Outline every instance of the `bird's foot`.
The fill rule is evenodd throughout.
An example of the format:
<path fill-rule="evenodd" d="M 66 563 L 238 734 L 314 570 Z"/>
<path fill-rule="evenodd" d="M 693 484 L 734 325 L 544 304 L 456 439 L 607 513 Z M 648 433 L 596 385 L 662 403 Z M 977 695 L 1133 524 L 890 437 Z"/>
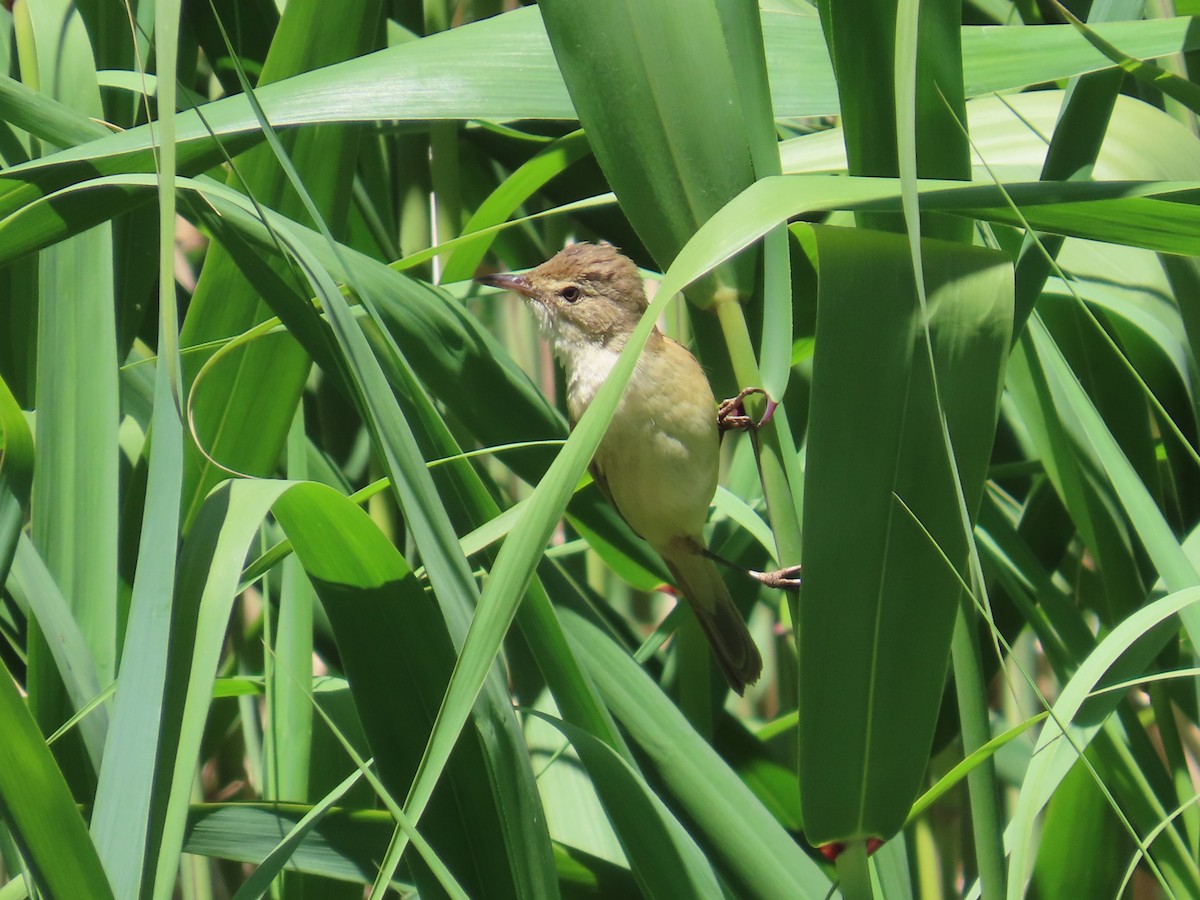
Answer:
<path fill-rule="evenodd" d="M 777 404 L 761 387 L 751 387 L 741 390 L 737 396 L 724 400 L 719 404 L 717 416 L 719 431 L 723 433 L 728 430 L 737 429 L 757 430 L 771 421 Z M 761 418 L 756 421 L 747 414 L 744 404 L 745 397 L 759 393 L 765 398 L 766 408 Z"/>
<path fill-rule="evenodd" d="M 751 570 L 747 573 L 753 578 L 769 588 L 793 592 L 799 592 L 803 581 L 800 576 L 802 565 L 794 565 L 769 572 L 760 572 Z"/>

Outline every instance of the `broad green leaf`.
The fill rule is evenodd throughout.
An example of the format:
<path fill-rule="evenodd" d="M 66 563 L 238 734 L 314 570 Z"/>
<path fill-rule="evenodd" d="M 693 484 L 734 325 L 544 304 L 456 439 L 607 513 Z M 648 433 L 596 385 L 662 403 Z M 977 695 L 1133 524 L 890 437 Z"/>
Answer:
<path fill-rule="evenodd" d="M 118 457 L 118 401 L 112 229 L 106 223 L 46 249 L 39 257 L 38 303 L 37 424 L 38 463 L 35 470 L 31 518 L 33 540 L 75 617 L 93 658 L 99 682 L 107 684 L 115 678 L 119 643 L 117 581 Z M 33 45 L 21 48 L 23 73 L 45 93 L 84 115 L 101 115 L 94 60 L 87 33 L 67 0 L 51 0 L 28 7 L 33 33 Z M 58 727 L 71 713 L 45 644 L 36 636 L 30 643 L 30 692 L 36 717 L 47 731 Z M 72 760 L 72 740 L 57 748 L 65 762 L 68 778 L 77 790 L 93 789 L 94 775 L 81 760 Z"/>
<path fill-rule="evenodd" d="M 755 179 L 746 136 L 750 124 L 740 100 L 739 77 L 717 5 L 705 2 L 685 6 L 657 0 L 630 5 L 609 3 L 579 4 L 549 0 L 539 5 L 557 62 L 593 151 L 632 225 L 659 264 L 667 265 L 700 224 Z M 727 276 L 728 286 L 745 294 L 749 288 L 748 258 L 740 270 Z M 707 285 L 694 295 L 707 306 L 718 284 Z M 688 41 L 670 39 L 686 32 Z M 620 103 L 611 102 L 615 92 L 619 92 Z"/>
<path fill-rule="evenodd" d="M 299 804 L 231 803 L 227 804 L 193 804 L 190 813 L 185 849 L 189 853 L 251 863 L 263 858 L 310 808 Z M 299 845 L 289 864 L 289 869 L 360 884 L 371 879 L 373 863 L 384 854 L 393 824 L 385 811 L 334 809 L 325 815 Z M 557 843 L 553 849 L 564 897 L 632 896 L 638 887 L 626 869 Z M 392 882 L 398 891 L 413 891 L 412 884 Z"/>
<path fill-rule="evenodd" d="M 955 485 L 941 438 L 940 416 L 945 415 L 968 511 L 975 509 L 982 487 L 1011 325 L 1011 268 L 995 253 L 922 241 L 933 357 L 926 356 L 924 330 L 905 239 L 867 232 L 817 228 L 812 235 L 819 270 L 819 296 L 810 437 L 807 458 L 805 586 L 799 621 L 801 800 L 807 837 L 814 843 L 891 836 L 901 827 L 924 773 L 945 677 L 951 631 L 962 588 L 942 554 L 963 572 L 967 553 Z M 874 260 L 869 272 L 856 263 L 866 253 Z M 939 411 L 933 389 L 934 376 L 943 406 Z"/>
<path fill-rule="evenodd" d="M 526 8 L 343 63 L 336 67 L 263 87 L 261 98 L 272 124 L 280 126 L 308 123 L 403 119 L 421 121 L 443 118 L 496 120 L 576 118 L 536 8 Z M 1049 82 L 1113 65 L 1068 25 L 1036 28 L 965 28 L 963 36 L 966 92 L 969 97 Z M 838 112 L 837 96 L 819 24 L 815 16 L 775 11 L 765 13 L 763 31 L 777 117 L 834 115 Z M 1197 40 L 1188 18 L 1107 24 L 1095 31 L 1144 59 L 1194 48 Z M 67 133 L 82 127 L 48 111 L 39 100 L 0 77 L 0 111 L 25 126 L 41 124 Z M 218 136 L 258 131 L 254 115 L 243 97 L 233 97 L 207 106 L 205 117 Z M 100 158 L 133 152 L 132 164 L 149 165 L 147 129 L 141 127 L 61 158 Z M 207 132 L 196 116 L 180 116 L 179 140 L 197 145 L 181 153 L 181 171 L 187 171 L 184 159 L 200 160 L 199 152 L 212 155 Z M 472 67 L 456 65 L 463 59 L 472 59 Z"/>

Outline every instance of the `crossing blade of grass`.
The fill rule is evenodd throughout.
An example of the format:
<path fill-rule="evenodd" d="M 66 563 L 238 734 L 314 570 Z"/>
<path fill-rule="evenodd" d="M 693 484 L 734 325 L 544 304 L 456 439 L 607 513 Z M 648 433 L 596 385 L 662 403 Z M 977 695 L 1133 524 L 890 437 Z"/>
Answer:
<path fill-rule="evenodd" d="M 410 736 L 427 733 L 433 723 L 429 711 L 435 708 L 455 661 L 454 643 L 441 611 L 428 600 L 403 559 L 361 509 L 331 489 L 313 484 L 294 487 L 275 504 L 275 510 L 320 598 L 334 628 L 359 713 L 385 784 L 395 797 L 401 795 L 411 781 L 421 747 Z M 504 896 L 514 891 L 521 895 L 521 880 L 537 876 L 506 858 L 519 852 L 536 858 L 538 831 L 548 846 L 543 822 L 521 826 L 505 818 L 521 810 L 507 806 L 503 792 L 497 797 L 489 782 L 498 763 L 484 755 L 496 753 L 486 735 L 490 722 L 473 731 L 455 752 L 436 805 L 421 830 L 441 858 L 474 896 Z M 420 885 L 430 878 L 412 866 Z M 553 890 L 535 882 L 535 891 Z"/>
<path fill-rule="evenodd" d="M 971 770 L 996 753 L 999 749 L 1024 734 L 1031 728 L 1045 720 L 1047 714 L 1043 712 L 1023 721 L 995 737 L 987 743 L 974 751 L 957 764 L 914 802 L 905 824 L 913 822 L 929 808 L 961 782 Z"/>
<path fill-rule="evenodd" d="M 272 881 L 282 871 L 301 843 L 320 823 L 322 819 L 339 799 L 359 781 L 362 774 L 356 771 L 349 776 L 322 800 L 307 811 L 301 819 L 288 829 L 286 835 L 259 864 L 252 875 L 242 885 L 232 900 L 256 900 L 268 891 Z"/>
<path fill-rule="evenodd" d="M 71 611 L 41 557 L 28 537 L 22 534 L 16 548 L 7 584 L 16 601 L 46 635 L 48 648 L 75 713 L 83 709 L 102 691 L 95 665 L 88 647 Z M 92 764 L 99 769 L 109 720 L 107 704 L 102 704 L 82 721 L 80 730 Z"/>
<path fill-rule="evenodd" d="M 185 852 L 254 864 L 265 858 L 313 807 L 306 804 L 228 803 L 224 804 L 193 804 L 190 810 L 184 848 Z M 382 856 L 395 822 L 384 810 L 341 809 L 336 807 L 326 812 L 296 848 L 288 863 L 288 869 L 361 884 L 372 876 L 374 861 Z M 397 890 L 413 891 L 413 885 L 394 883 Z"/>
<path fill-rule="evenodd" d="M 34 456 L 33 437 L 19 405 L 4 379 L 0 377 L 0 447 L 0 559 L 0 583 L 6 581 L 29 504 L 33 477 Z"/>
<path fill-rule="evenodd" d="M 1085 24 L 1059 3 L 1055 2 L 1057 8 L 1089 43 L 1106 57 L 1136 78 L 1175 100 L 1193 112 L 1200 112 L 1200 87 L 1188 80 L 1153 64 L 1131 56 L 1112 43 L 1106 40 L 1094 29 Z"/>
<path fill-rule="evenodd" d="M 660 797 L 696 826 L 691 835 L 710 857 L 736 895 L 751 896 L 825 897 L 830 881 L 712 749 L 686 721 L 680 711 L 626 653 L 595 626 L 575 614 L 563 612 L 563 621 L 573 644 L 616 717 L 648 760 L 648 776 Z"/>
<path fill-rule="evenodd" d="M 590 147 L 584 134 L 580 129 L 555 141 L 518 168 L 485 200 L 478 206 L 463 229 L 463 236 L 504 222 L 522 204 L 539 189 L 575 162 L 590 153 Z M 471 278 L 491 245 L 495 234 L 485 234 L 475 241 L 459 244 L 447 261 L 441 280 L 444 284 Z"/>
<path fill-rule="evenodd" d="M 0 744 L 0 811 L 32 874 L 34 884 L 50 897 L 76 897 L 88 900 L 110 900 L 114 897 L 77 806 L 57 764 L 21 696 L 7 667 L 0 660 L 0 724 L 6 738 Z"/>
<path fill-rule="evenodd" d="M 587 770 L 626 853 L 644 895 L 648 897 L 715 896 L 722 891 L 710 864 L 677 819 L 634 770 L 610 747 L 591 735 L 562 721 L 535 711 L 535 715 L 558 729 L 571 742 Z"/>
<path fill-rule="evenodd" d="M 236 362 L 210 375 L 210 383 L 194 400 L 194 417 L 209 456 L 237 471 L 268 475 L 277 464 L 311 364 L 306 354 L 291 341 L 267 341 L 244 348 Z M 259 79 L 263 85 L 360 56 L 374 47 L 380 18 L 380 0 L 355 0 L 335 5 L 304 0 L 286 7 Z M 183 345 L 191 346 L 241 333 L 271 315 L 272 310 L 229 253 L 220 244 L 209 249 L 181 334 Z M 339 234 L 344 230 L 361 130 L 349 126 L 306 130 L 285 135 L 289 156 L 323 219 Z M 304 206 L 289 186 L 289 178 L 268 146 L 260 146 L 235 159 L 227 183 L 248 193 L 257 203 L 292 217 L 305 218 Z M 189 448 L 185 493 L 185 523 L 223 473 L 204 456 Z M 276 251 L 265 258 L 266 265 L 291 289 L 300 280 Z"/>
<path fill-rule="evenodd" d="M 457 624 L 478 598 L 477 588 L 448 516 L 422 457 L 418 443 L 364 334 L 328 273 L 308 258 L 298 259 L 328 315 L 342 352 L 364 420 L 423 561 L 456 643 L 464 638 Z M 498 804 L 506 812 L 501 818 L 523 837 L 506 846 L 510 868 L 496 870 L 511 876 L 522 890 L 538 892 L 553 889 L 549 840 L 542 817 L 527 753 L 493 652 L 462 711 L 464 724 L 484 689 L 480 717 L 488 723 L 480 733 L 491 742 L 484 757 Z M 343 256 L 251 93 L 247 92 L 269 144 L 335 257 Z M 373 296 L 360 285 L 351 284 L 384 340 L 389 362 L 406 367 L 402 353 L 383 326 Z M 380 879 L 388 883 L 408 836 L 394 843 L 395 851 Z M 413 828 L 426 808 L 426 802 L 410 817 Z M 446 760 L 438 760 L 434 781 L 439 779 Z M 504 632 L 494 634 L 497 647 Z M 511 621 L 511 612 L 504 623 L 504 631 Z M 300 248 L 289 239 L 294 252 Z"/>
<path fill-rule="evenodd" d="M 1016 812 L 1006 831 L 1009 853 L 1008 897 L 1023 896 L 1031 865 L 1030 844 L 1034 820 L 1102 724 L 1092 719 L 1074 723 L 1085 701 L 1110 669 L 1127 653 L 1139 648 L 1141 639 L 1159 629 L 1173 616 L 1187 614 L 1200 599 L 1200 588 L 1190 587 L 1155 601 L 1138 610 L 1106 636 L 1063 688 L 1037 743 L 1019 795 Z M 1185 892 L 1192 893 L 1200 876 L 1192 862 L 1190 874 L 1182 871 Z"/>

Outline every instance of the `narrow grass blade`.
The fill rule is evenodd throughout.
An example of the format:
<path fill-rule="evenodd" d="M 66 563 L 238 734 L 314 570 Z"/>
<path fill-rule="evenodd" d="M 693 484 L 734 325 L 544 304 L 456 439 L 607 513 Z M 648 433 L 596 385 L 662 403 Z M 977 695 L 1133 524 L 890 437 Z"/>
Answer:
<path fill-rule="evenodd" d="M 158 232 L 159 323 L 148 480 L 128 622 L 122 641 L 134 650 L 122 656 L 113 711 L 113 726 L 108 733 L 90 830 L 115 892 L 122 897 L 137 894 L 159 862 L 151 852 L 157 847 L 148 835 L 155 807 L 155 765 L 167 674 L 167 658 L 178 549 L 183 467 L 183 433 L 181 415 L 179 343 L 175 290 L 175 190 L 174 91 L 180 5 L 163 0 L 158 5 L 158 71 L 164 75 L 159 99 L 165 106 L 158 122 L 159 151 Z"/>

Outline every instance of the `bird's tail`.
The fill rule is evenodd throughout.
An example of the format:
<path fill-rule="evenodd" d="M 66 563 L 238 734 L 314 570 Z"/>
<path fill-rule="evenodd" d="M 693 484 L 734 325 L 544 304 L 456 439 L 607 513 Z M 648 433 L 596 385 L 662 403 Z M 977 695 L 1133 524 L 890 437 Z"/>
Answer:
<path fill-rule="evenodd" d="M 760 654 L 713 561 L 689 549 L 661 554 L 702 627 L 718 663 L 730 685 L 737 694 L 742 695 L 746 685 L 756 682 L 761 674 L 762 662 Z"/>

